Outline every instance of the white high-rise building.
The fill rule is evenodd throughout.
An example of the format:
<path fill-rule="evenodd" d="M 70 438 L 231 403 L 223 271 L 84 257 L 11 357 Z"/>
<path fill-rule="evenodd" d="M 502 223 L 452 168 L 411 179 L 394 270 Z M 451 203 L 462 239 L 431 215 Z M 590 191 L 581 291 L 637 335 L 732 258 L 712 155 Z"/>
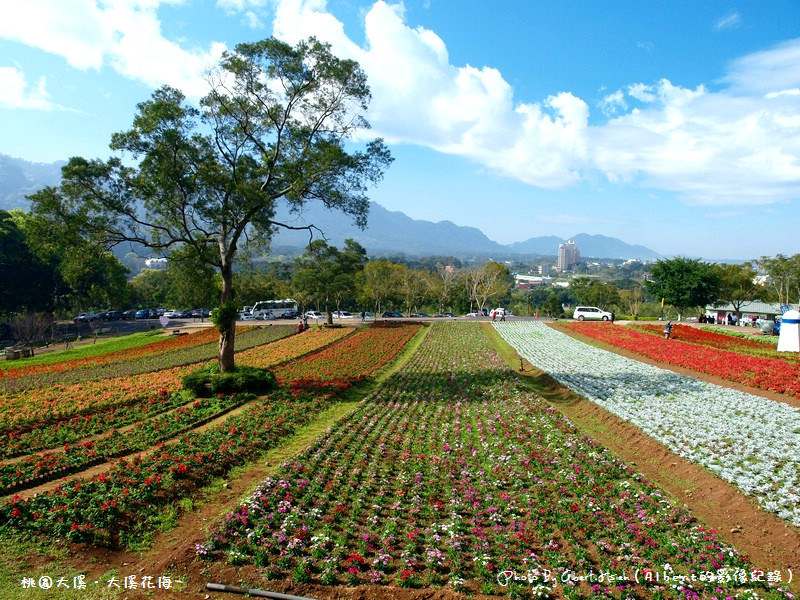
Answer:
<path fill-rule="evenodd" d="M 559 245 L 558 254 L 557 267 L 558 271 L 562 272 L 570 270 L 580 262 L 580 251 L 572 239 L 566 242 Z"/>

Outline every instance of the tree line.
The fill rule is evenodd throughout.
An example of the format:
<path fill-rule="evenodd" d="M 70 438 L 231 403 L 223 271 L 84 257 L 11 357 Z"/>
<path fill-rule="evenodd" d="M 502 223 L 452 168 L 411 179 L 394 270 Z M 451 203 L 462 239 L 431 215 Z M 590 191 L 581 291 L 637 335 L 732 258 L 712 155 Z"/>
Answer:
<path fill-rule="evenodd" d="M 106 160 L 72 157 L 62 171 L 62 183 L 31 195 L 31 213 L 0 213 L 0 312 L 40 311 L 51 314 L 77 307 L 119 307 L 123 305 L 168 304 L 217 306 L 213 319 L 220 333 L 218 370 L 233 371 L 236 309 L 246 302 L 295 294 L 305 306 L 342 307 L 354 302 L 378 312 L 387 307 L 400 307 L 407 312 L 425 303 L 454 312 L 483 308 L 507 299 L 512 284 L 503 264 L 417 269 L 384 260 L 367 261 L 363 249 L 350 242 L 339 250 L 318 239 L 288 272 L 255 272 L 242 257 L 263 253 L 276 229 L 306 229 L 312 239 L 319 229 L 312 224 L 300 227 L 275 218 L 279 202 L 297 214 L 311 201 L 350 216 L 359 228 L 367 226 L 368 188 L 378 183 L 393 159 L 382 139 L 365 139 L 370 126 L 365 117 L 371 97 L 365 74 L 356 62 L 335 57 L 328 46 L 312 38 L 293 46 L 272 38 L 227 50 L 208 75 L 208 93 L 194 106 L 179 91 L 166 85 L 137 105 L 131 128 L 111 135 L 112 156 Z M 127 242 L 171 257 L 165 274 L 146 272 L 127 281 L 125 269 L 109 250 Z M 702 298 L 682 285 L 674 289 L 659 277 L 657 264 L 644 288 L 684 311 Z M 796 259 L 779 257 L 761 265 L 785 274 L 773 280 L 780 299 L 798 292 Z M 723 279 L 715 269 L 686 285 L 702 284 L 704 298 L 716 295 Z M 608 291 L 590 283 L 575 288 L 583 299 Z M 562 310 L 557 291 L 552 289 L 546 298 L 554 313 Z M 635 306 L 637 290 L 632 289 L 617 300 Z"/>

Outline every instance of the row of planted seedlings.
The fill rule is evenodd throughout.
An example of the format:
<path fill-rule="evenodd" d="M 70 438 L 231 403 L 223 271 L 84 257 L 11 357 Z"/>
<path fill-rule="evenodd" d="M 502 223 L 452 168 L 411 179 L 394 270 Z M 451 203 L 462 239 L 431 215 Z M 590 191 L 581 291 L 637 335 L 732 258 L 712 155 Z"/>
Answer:
<path fill-rule="evenodd" d="M 567 325 L 565 329 L 607 344 L 630 351 L 662 363 L 686 368 L 752 387 L 793 396 L 800 397 L 800 363 L 773 357 L 756 356 L 741 353 L 741 346 L 735 352 L 675 339 L 666 339 L 631 328 L 599 323 L 574 322 Z"/>
<path fill-rule="evenodd" d="M 199 343 L 182 346 L 178 345 L 165 352 L 158 352 L 151 354 L 120 356 L 118 360 L 103 363 L 80 366 L 63 371 L 38 373 L 25 376 L 0 378 L 0 399 L 13 398 L 17 396 L 25 396 L 26 391 L 35 394 L 42 388 L 65 389 L 76 384 L 112 378 L 121 379 L 171 368 L 202 362 L 216 357 L 218 352 L 218 332 L 214 327 L 204 332 L 200 332 L 195 340 Z M 237 351 L 259 346 L 298 331 L 295 325 L 271 325 L 269 326 L 247 326 L 237 327 L 236 344 Z M 191 335 L 182 337 L 191 339 Z"/>
<path fill-rule="evenodd" d="M 19 459 L 0 462 L 0 495 L 80 471 L 118 456 L 143 451 L 157 443 L 169 439 L 217 417 L 253 398 L 240 394 L 219 394 L 209 398 L 194 399 L 192 394 L 180 389 L 180 377 L 191 373 L 197 367 L 182 367 L 179 371 L 170 373 L 173 384 L 170 390 L 162 388 L 157 394 L 131 405 L 114 405 L 102 411 L 44 425 L 21 434 L 16 431 L 5 440 L 7 447 L 19 448 L 24 443 L 29 452 L 31 447 L 52 448 L 52 445 L 41 445 L 58 438 L 64 446 L 57 450 L 36 453 Z M 237 354 L 237 364 L 266 368 L 318 349 L 347 334 L 350 330 L 316 330 L 305 335 L 276 340 L 268 348 L 258 347 Z M 288 335 L 289 329 L 276 330 L 272 332 Z M 136 423 L 131 427 L 120 429 L 131 422 Z"/>
<path fill-rule="evenodd" d="M 777 338 L 769 335 L 764 335 L 743 337 L 719 331 L 715 331 L 688 325 L 674 324 L 670 339 L 733 352 L 741 354 L 777 359 L 792 362 L 800 362 L 800 357 L 796 353 L 786 352 L 778 352 L 776 348 Z M 638 323 L 628 325 L 632 329 L 658 336 L 663 338 L 663 324 Z"/>
<path fill-rule="evenodd" d="M 594 347 L 536 321 L 516 321 L 493 324 L 501 335 L 522 356 L 561 383 L 620 418 L 633 424 L 674 453 L 714 473 L 756 499 L 762 508 L 800 527 L 800 455 L 796 450 L 800 445 L 800 410 L 784 403 L 710 383 Z"/>
<path fill-rule="evenodd" d="M 150 337 L 147 343 L 128 348 L 106 352 L 100 352 L 94 355 L 78 358 L 66 358 L 62 360 L 54 360 L 39 364 L 23 365 L 0 369 L 0 379 L 27 377 L 49 373 L 58 373 L 134 360 L 139 361 L 143 359 L 213 342 L 218 338 L 218 331 L 212 327 L 207 327 L 197 331 L 181 335 Z M 243 333 L 245 329 L 240 329 L 239 333 Z"/>
<path fill-rule="evenodd" d="M 157 444 L 153 450 L 130 459 L 120 459 L 107 471 L 93 478 L 67 481 L 51 491 L 28 498 L 13 497 L 0 508 L 1 521 L 7 526 L 32 530 L 73 540 L 110 545 L 118 544 L 130 531 L 166 503 L 188 495 L 213 477 L 225 474 L 234 466 L 252 460 L 253 456 L 278 444 L 334 401 L 334 396 L 326 392 L 305 391 L 283 387 L 247 405 L 242 412 L 228 416 L 222 423 L 183 435 L 177 442 Z M 407 325 L 403 339 L 387 335 L 388 331 L 370 328 L 362 330 L 351 336 L 363 345 L 378 350 L 367 364 L 361 363 L 358 368 L 374 371 L 387 363 L 415 333 L 416 327 Z M 317 366 L 322 369 L 325 354 L 335 351 L 335 344 L 318 353 Z M 288 339 L 286 343 L 296 340 L 303 346 L 305 333 Z M 349 378 L 348 365 L 343 364 L 343 370 L 337 378 Z M 315 354 L 300 360 L 313 364 Z M 271 345 L 261 349 L 267 354 Z M 280 375 L 281 366 L 274 370 Z M 280 354 L 285 357 L 285 347 Z"/>
<path fill-rule="evenodd" d="M 6 458 L 63 444 L 116 427 L 124 426 L 178 406 L 184 399 L 174 394 L 181 389 L 181 379 L 195 369 L 198 362 L 209 362 L 205 354 L 201 361 L 178 367 L 169 367 L 169 356 L 164 357 L 167 365 L 160 370 L 127 377 L 114 377 L 77 384 L 33 389 L 0 398 L 0 457 Z M 297 329 L 285 326 L 255 330 L 246 336 L 244 341 L 237 339 L 237 357 L 245 356 L 247 349 L 254 349 L 292 335 Z"/>
<path fill-rule="evenodd" d="M 736 551 L 699 526 L 687 512 L 671 504 L 658 490 L 592 440 L 579 434 L 570 422 L 523 386 L 495 353 L 477 324 L 435 324 L 414 356 L 355 412 L 332 429 L 329 435 L 286 464 L 213 529 L 196 551 L 204 559 L 259 565 L 265 578 L 331 585 L 445 586 L 469 592 L 531 594 L 535 597 L 640 598 L 714 597 L 725 584 L 673 583 L 647 586 L 628 581 L 585 583 L 569 579 L 569 574 L 607 573 L 633 579 L 636 568 L 681 575 L 729 568 L 753 569 Z M 527 582 L 514 581 L 512 573 L 535 576 Z M 781 597 L 780 592 L 758 584 L 771 597 Z M 744 587 L 728 588 L 733 595 Z"/>

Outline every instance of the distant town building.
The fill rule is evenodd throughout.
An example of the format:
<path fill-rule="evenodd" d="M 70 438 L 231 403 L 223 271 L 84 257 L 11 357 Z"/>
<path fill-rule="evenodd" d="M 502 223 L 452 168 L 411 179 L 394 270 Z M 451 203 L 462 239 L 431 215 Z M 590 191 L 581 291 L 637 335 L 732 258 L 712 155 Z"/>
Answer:
<path fill-rule="evenodd" d="M 580 250 L 575 244 L 573 240 L 569 240 L 565 243 L 560 244 L 558 249 L 557 270 L 561 272 L 568 271 L 580 262 Z"/>
<path fill-rule="evenodd" d="M 528 289 L 532 287 L 544 285 L 549 285 L 553 283 L 553 279 L 549 277 L 543 276 L 530 275 L 514 274 L 516 285 L 518 289 Z"/>
<path fill-rule="evenodd" d="M 167 270 L 167 258 L 149 258 L 145 260 L 145 268 L 152 270 Z"/>

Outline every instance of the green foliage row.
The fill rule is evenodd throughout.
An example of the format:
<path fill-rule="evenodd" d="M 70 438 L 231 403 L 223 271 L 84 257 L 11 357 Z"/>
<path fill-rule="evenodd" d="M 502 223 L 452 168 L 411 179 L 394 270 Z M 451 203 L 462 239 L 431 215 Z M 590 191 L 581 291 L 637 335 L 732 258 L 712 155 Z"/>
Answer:
<path fill-rule="evenodd" d="M 276 384 L 275 376 L 267 369 L 243 366 L 237 366 L 234 371 L 220 373 L 217 365 L 208 365 L 183 377 L 182 382 L 183 387 L 198 397 L 207 397 L 218 394 L 231 394 L 243 392 L 264 393 L 274 388 Z"/>
<path fill-rule="evenodd" d="M 745 331 L 738 331 L 733 329 L 717 327 L 703 327 L 703 329 L 716 333 L 754 341 L 762 343 L 766 346 L 776 347 L 778 340 L 778 336 L 752 334 Z"/>

